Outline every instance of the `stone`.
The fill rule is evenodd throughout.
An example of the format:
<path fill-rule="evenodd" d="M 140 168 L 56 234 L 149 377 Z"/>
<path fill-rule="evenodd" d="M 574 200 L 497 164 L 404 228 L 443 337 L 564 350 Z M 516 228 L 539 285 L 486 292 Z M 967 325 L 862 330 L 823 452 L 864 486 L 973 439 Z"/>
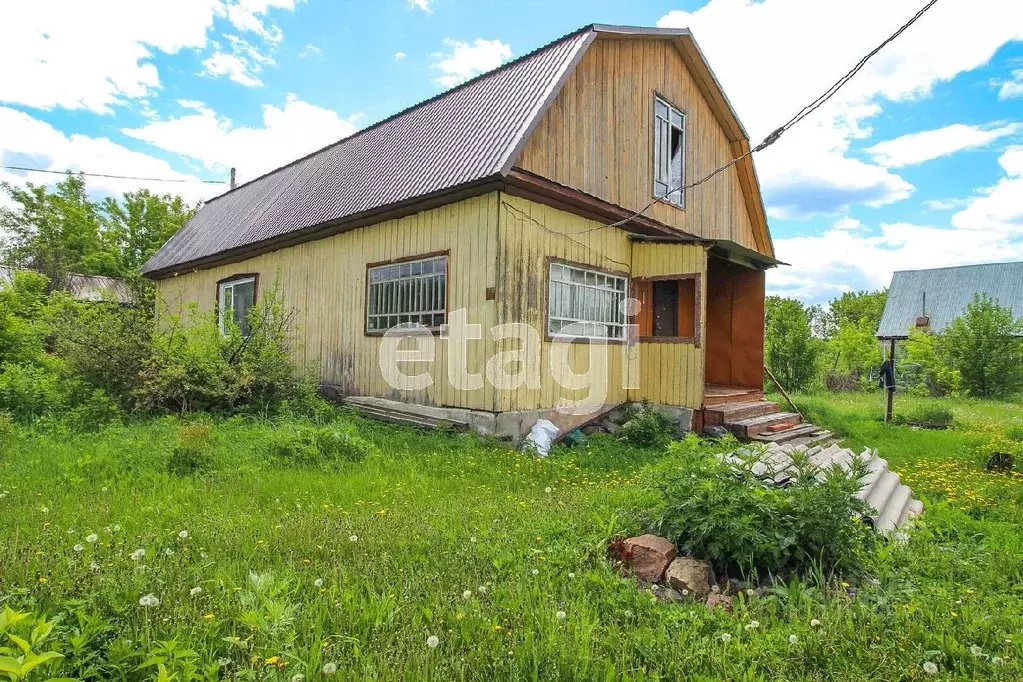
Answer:
<path fill-rule="evenodd" d="M 616 434 L 620 427 L 613 421 L 609 418 L 606 418 L 599 423 L 603 430 L 610 434 Z"/>
<path fill-rule="evenodd" d="M 732 597 L 726 595 L 718 592 L 708 594 L 706 601 L 706 606 L 709 610 L 713 610 L 716 608 L 721 608 L 729 612 L 732 610 Z"/>
<path fill-rule="evenodd" d="M 673 544 L 667 539 L 650 534 L 626 539 L 624 543 L 626 550 L 625 562 L 627 566 L 639 579 L 649 582 L 661 582 L 665 572 L 672 561 L 677 556 L 677 552 Z"/>
<path fill-rule="evenodd" d="M 711 587 L 715 581 L 713 570 L 709 562 L 689 557 L 677 557 L 670 564 L 666 570 L 665 581 L 669 586 L 680 591 L 685 590 L 688 595 L 697 599 L 704 599 L 711 591 Z"/>
<path fill-rule="evenodd" d="M 679 591 L 664 585 L 655 585 L 652 588 L 653 593 L 658 600 L 663 603 L 680 603 L 685 599 Z"/>

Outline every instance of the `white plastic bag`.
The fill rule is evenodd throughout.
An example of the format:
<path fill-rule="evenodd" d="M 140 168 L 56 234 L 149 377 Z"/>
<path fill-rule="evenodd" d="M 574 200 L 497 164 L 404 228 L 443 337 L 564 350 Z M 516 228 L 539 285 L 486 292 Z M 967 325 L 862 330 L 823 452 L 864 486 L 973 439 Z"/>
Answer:
<path fill-rule="evenodd" d="M 534 424 L 526 438 L 525 446 L 534 450 L 539 457 L 547 457 L 554 441 L 559 432 L 558 427 L 551 421 L 544 419 L 540 419 Z"/>

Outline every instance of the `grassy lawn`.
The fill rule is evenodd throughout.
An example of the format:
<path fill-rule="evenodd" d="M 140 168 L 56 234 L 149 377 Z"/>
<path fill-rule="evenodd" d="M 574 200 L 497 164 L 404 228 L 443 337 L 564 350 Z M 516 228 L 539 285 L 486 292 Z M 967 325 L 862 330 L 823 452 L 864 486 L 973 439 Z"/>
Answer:
<path fill-rule="evenodd" d="M 606 436 L 540 460 L 475 436 L 411 431 L 338 412 L 335 421 L 352 424 L 380 449 L 364 461 L 329 470 L 272 467 L 265 448 L 278 424 L 239 418 L 213 422 L 212 471 L 199 476 L 174 476 L 166 467 L 185 423 L 171 418 L 109 428 L 87 436 L 15 430 L 0 459 L 0 600 L 16 609 L 59 619 L 50 646 L 65 655 L 45 673 L 98 680 L 156 678 L 192 679 L 319 680 L 336 665 L 336 679 L 778 680 L 1013 679 L 1023 678 L 1023 539 L 1020 535 L 1023 478 L 983 473 L 972 451 L 991 429 L 1020 423 L 1021 407 L 991 403 L 956 403 L 957 428 L 939 432 L 879 424 L 880 397 L 862 396 L 796 397 L 811 418 L 844 434 L 849 445 L 877 447 L 926 501 L 926 514 L 907 544 L 887 544 L 870 562 L 872 579 L 860 581 L 853 595 L 822 575 L 775 589 L 765 596 L 737 599 L 733 613 L 709 611 L 699 603 L 659 604 L 648 590 L 613 571 L 604 555 L 608 538 L 641 530 L 630 511 L 641 497 L 634 476 L 663 453 L 630 448 Z M 924 662 L 935 663 L 938 673 L 927 675 Z M 139 605 L 147 594 L 159 603 Z"/>

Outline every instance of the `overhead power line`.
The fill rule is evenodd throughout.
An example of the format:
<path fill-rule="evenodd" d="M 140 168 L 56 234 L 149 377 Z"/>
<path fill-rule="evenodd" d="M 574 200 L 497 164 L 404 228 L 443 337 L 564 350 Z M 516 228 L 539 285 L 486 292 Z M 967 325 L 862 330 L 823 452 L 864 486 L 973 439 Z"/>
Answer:
<path fill-rule="evenodd" d="M 666 192 L 666 196 L 681 190 L 691 189 L 708 181 L 745 158 L 763 150 L 773 144 L 786 132 L 819 108 L 830 99 L 864 67 L 869 60 L 903 33 L 936 4 L 937 0 L 931 0 L 897 30 L 861 59 L 829 88 L 817 98 L 805 106 L 788 121 L 765 137 L 763 141 L 755 147 L 712 171 L 695 182 L 673 187 Z M 644 208 L 617 222 L 588 229 L 572 234 L 583 234 L 587 232 L 623 225 L 642 215 L 659 200 L 654 198 Z"/>
<path fill-rule="evenodd" d="M 77 172 L 68 170 L 64 171 L 48 169 L 30 168 L 26 167 L 2 165 L 0 168 L 10 170 L 29 172 L 47 173 L 63 175 L 70 173 L 78 174 L 90 177 L 96 177 L 154 182 L 183 183 L 224 184 L 229 184 L 228 180 L 210 180 L 186 178 L 158 178 L 88 172 L 82 171 Z"/>

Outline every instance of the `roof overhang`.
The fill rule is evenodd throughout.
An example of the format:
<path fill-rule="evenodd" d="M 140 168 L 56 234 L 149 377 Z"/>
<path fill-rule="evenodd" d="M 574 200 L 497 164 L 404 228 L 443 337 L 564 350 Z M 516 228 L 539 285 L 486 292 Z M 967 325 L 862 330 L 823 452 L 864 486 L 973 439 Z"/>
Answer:
<path fill-rule="evenodd" d="M 771 256 L 762 254 L 730 240 L 718 239 L 709 240 L 712 244 L 709 251 L 710 255 L 741 265 L 758 269 L 767 269 L 781 265 L 789 265 Z"/>

